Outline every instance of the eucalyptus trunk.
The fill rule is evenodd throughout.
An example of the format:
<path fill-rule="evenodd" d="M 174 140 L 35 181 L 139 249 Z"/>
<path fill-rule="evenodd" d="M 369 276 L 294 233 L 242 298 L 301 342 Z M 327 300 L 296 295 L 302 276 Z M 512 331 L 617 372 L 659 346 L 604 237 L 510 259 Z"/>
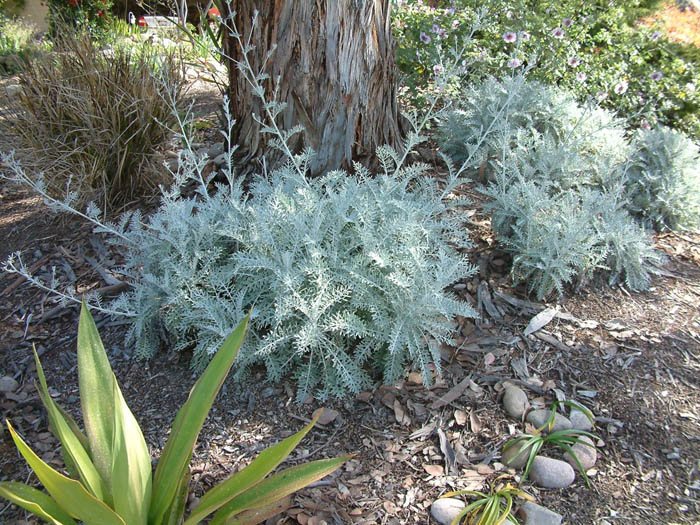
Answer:
<path fill-rule="evenodd" d="M 334 169 L 351 167 L 351 161 L 368 159 L 379 145 L 400 146 L 400 133 L 394 48 L 390 23 L 390 0 L 241 0 L 230 3 L 239 33 L 246 39 L 252 30 L 252 44 L 256 47 L 247 56 L 254 70 L 259 70 L 272 46 L 277 47 L 264 68 L 270 77 L 265 86 L 269 97 L 277 83 L 278 101 L 287 103 L 286 109 L 278 116 L 278 125 L 286 130 L 300 123 L 306 131 L 291 144 L 297 150 L 310 146 L 316 153 L 310 167 L 311 175 L 317 175 Z M 247 160 L 269 154 L 268 137 L 262 136 L 252 114 L 261 114 L 261 103 L 236 67 L 229 64 L 229 92 L 231 113 L 237 120 L 233 138 Z M 225 53 L 236 61 L 242 58 L 241 51 L 233 38 L 225 34 Z M 258 14 L 256 26 L 252 23 L 255 10 Z"/>

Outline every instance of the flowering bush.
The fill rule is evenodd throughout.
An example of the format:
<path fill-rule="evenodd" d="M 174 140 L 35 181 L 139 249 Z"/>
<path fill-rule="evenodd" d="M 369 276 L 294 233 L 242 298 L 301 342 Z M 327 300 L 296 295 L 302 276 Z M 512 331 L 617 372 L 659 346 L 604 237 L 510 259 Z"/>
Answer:
<path fill-rule="evenodd" d="M 631 128 L 664 125 L 683 131 L 696 139 L 700 136 L 700 49 L 669 42 L 655 29 L 635 27 L 632 23 L 657 3 L 652 0 L 628 0 L 624 2 L 605 0 L 573 0 L 565 2 L 523 0 L 512 2 L 497 0 L 491 4 L 489 16 L 467 44 L 464 54 L 467 82 L 479 81 L 488 73 L 495 75 L 526 67 L 530 68 L 530 78 L 571 90 L 579 101 L 596 100 L 602 107 L 618 111 L 626 117 Z M 483 2 L 476 0 L 459 0 L 438 3 L 443 7 L 431 7 L 419 0 L 397 0 L 393 24 L 398 47 L 397 64 L 407 76 L 408 87 L 418 86 L 427 79 L 432 70 L 431 61 L 439 59 L 439 54 L 460 40 L 468 21 Z"/>
<path fill-rule="evenodd" d="M 107 29 L 110 18 L 110 10 L 113 4 L 112 0 L 47 0 L 51 33 L 55 36 L 60 36 L 60 32 L 74 28 L 86 31 L 95 36 L 99 35 Z"/>

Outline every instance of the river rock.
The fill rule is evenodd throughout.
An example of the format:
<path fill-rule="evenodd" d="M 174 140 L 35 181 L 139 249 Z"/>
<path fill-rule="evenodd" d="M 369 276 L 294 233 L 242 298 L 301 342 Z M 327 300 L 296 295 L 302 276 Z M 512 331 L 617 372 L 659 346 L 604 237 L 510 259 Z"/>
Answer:
<path fill-rule="evenodd" d="M 555 512 L 554 512 L 547 508 L 532 502 L 527 501 L 518 508 L 517 516 L 522 520 L 520 525 L 560 525 L 562 521 L 562 516 Z"/>
<path fill-rule="evenodd" d="M 525 465 L 529 457 L 530 447 L 526 446 L 521 451 L 521 447 L 525 446 L 525 442 L 518 442 L 505 449 L 502 454 L 501 458 L 501 462 L 507 466 L 516 469 L 522 469 Z"/>
<path fill-rule="evenodd" d="M 516 419 L 521 419 L 530 406 L 527 396 L 523 390 L 515 386 L 510 385 L 505 388 L 503 399 L 503 407 L 507 414 Z"/>
<path fill-rule="evenodd" d="M 455 498 L 441 498 L 432 503 L 430 511 L 434 520 L 441 525 L 449 525 L 455 518 L 466 506 L 464 502 Z"/>
<path fill-rule="evenodd" d="M 569 418 L 572 424 L 572 428 L 579 430 L 587 431 L 591 431 L 593 428 L 593 424 L 584 413 L 576 409 L 572 409 L 570 413 Z"/>
<path fill-rule="evenodd" d="M 588 470 L 594 466 L 597 460 L 597 450 L 595 446 L 590 446 L 580 443 L 576 443 L 570 448 L 582 464 L 584 471 Z M 575 470 L 578 470 L 578 466 L 573 457 L 566 452 L 564 458 Z M 579 439 L 584 442 L 588 443 L 590 445 L 594 445 L 593 441 L 588 436 L 580 436 Z"/>
<path fill-rule="evenodd" d="M 6 392 L 6 393 L 15 391 L 19 385 L 17 381 L 13 378 L 9 376 L 0 377 L 0 392 Z"/>
<path fill-rule="evenodd" d="M 551 413 L 551 410 L 544 409 L 532 410 L 527 414 L 526 421 L 530 423 L 538 429 L 545 425 Z M 553 426 L 551 430 L 553 432 L 555 431 L 571 429 L 572 425 L 571 421 L 566 417 L 556 412 Z M 545 433 L 549 433 L 551 429 L 547 428 L 542 431 Z"/>
<path fill-rule="evenodd" d="M 556 489 L 568 487 L 575 480 L 575 473 L 571 465 L 563 461 L 542 456 L 538 456 L 533 459 L 530 471 L 530 477 L 539 487 Z"/>

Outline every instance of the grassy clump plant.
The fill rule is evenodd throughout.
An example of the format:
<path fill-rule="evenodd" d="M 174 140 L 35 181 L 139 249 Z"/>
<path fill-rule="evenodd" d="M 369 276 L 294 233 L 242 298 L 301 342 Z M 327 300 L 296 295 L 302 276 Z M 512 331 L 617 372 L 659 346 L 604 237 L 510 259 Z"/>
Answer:
<path fill-rule="evenodd" d="M 452 521 L 450 525 L 458 525 L 462 523 L 473 525 L 500 525 L 507 520 L 512 523 L 519 523 L 512 512 L 515 497 L 534 502 L 534 498 L 526 492 L 514 486 L 510 483 L 504 483 L 500 481 L 511 476 L 507 475 L 500 475 L 491 483 L 488 494 L 482 491 L 464 490 L 455 491 L 444 494 L 443 498 L 458 496 L 468 496 L 478 498 L 466 506 Z"/>
<path fill-rule="evenodd" d="M 594 441 L 601 439 L 595 434 L 587 431 L 575 429 L 565 429 L 552 432 L 558 407 L 565 405 L 582 412 L 593 423 L 593 415 L 589 410 L 577 403 L 569 401 L 555 401 L 552 405 L 550 414 L 544 424 L 532 434 L 523 434 L 507 442 L 503 448 L 503 452 L 515 450 L 512 462 L 525 455 L 526 461 L 523 467 L 522 482 L 527 479 L 533 462 L 535 458 L 544 447 L 552 446 L 560 448 L 574 460 L 587 485 L 591 486 L 589 480 L 580 460 L 571 447 L 578 444 L 594 448 L 596 447 L 580 438 L 584 436 Z"/>
<path fill-rule="evenodd" d="M 22 157 L 26 166 L 44 172 L 44 183 L 52 194 L 69 193 L 82 204 L 94 199 L 104 210 L 112 210 L 144 195 L 153 194 L 159 184 L 165 181 L 159 151 L 171 136 L 167 127 L 175 122 L 163 87 L 179 103 L 181 88 L 181 78 L 175 54 L 158 54 L 146 47 L 133 51 L 119 49 L 112 52 L 98 48 L 88 35 L 67 33 L 55 41 L 55 52 L 29 61 L 19 77 L 21 88 L 18 97 L 16 118 L 9 132 L 19 135 Z"/>

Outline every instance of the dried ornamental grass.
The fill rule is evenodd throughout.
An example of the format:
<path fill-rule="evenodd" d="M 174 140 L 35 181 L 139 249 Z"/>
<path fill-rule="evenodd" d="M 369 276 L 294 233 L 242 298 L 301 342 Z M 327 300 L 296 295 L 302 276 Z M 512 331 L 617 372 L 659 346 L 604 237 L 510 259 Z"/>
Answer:
<path fill-rule="evenodd" d="M 23 160 L 28 166 L 44 173 L 48 191 L 64 193 L 73 192 L 80 203 L 95 200 L 108 210 L 126 203 L 135 197 L 154 192 L 162 178 L 157 169 L 160 162 L 157 153 L 167 140 L 173 117 L 164 93 L 172 93 L 179 101 L 182 87 L 177 58 L 173 55 L 158 55 L 148 46 L 135 51 L 119 50 L 112 51 L 97 49 L 88 37 L 64 36 L 57 43 L 56 52 L 29 62 L 20 76 L 21 91 L 18 99 L 19 111 L 14 129 L 23 144 Z"/>

